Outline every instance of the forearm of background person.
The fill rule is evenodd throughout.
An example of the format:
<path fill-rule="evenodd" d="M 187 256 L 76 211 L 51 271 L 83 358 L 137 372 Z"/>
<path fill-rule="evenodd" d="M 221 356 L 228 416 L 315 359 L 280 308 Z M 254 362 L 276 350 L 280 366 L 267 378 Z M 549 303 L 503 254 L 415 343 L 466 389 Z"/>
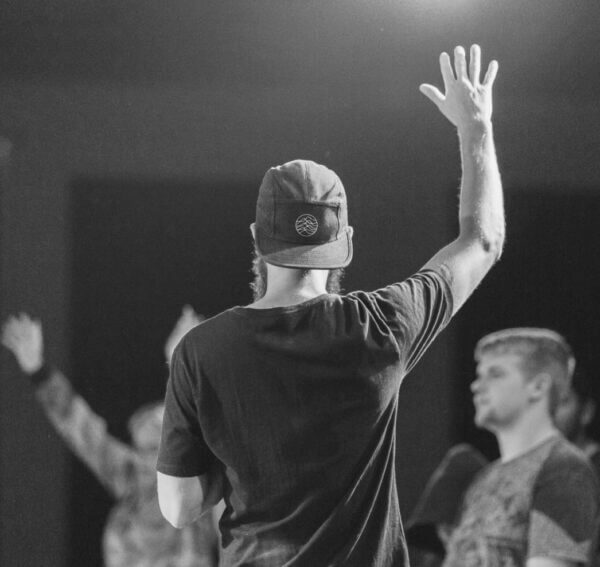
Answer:
<path fill-rule="evenodd" d="M 454 526 L 447 524 L 436 524 L 436 532 L 445 549 L 446 549 L 454 528 Z"/>
<path fill-rule="evenodd" d="M 191 477 L 177 477 L 157 472 L 158 501 L 161 511 L 166 520 L 175 527 L 180 529 L 196 521 L 200 516 L 209 511 L 222 499 L 222 480 L 220 476 L 212 473 Z"/>
<path fill-rule="evenodd" d="M 30 377 L 36 386 L 36 397 L 43 408 L 51 424 L 73 452 L 87 465 L 104 486 L 116 497 L 121 497 L 129 490 L 131 465 L 136 455 L 132 449 L 109 434 L 107 430 L 105 421 L 92 411 L 84 399 L 74 391 L 68 379 L 57 369 L 45 365 Z"/>

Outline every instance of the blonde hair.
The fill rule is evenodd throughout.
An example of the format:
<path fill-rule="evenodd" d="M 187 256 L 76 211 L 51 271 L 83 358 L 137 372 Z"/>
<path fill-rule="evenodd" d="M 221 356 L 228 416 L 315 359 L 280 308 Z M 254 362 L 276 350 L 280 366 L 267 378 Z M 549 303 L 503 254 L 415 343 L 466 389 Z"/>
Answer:
<path fill-rule="evenodd" d="M 476 362 L 480 361 L 482 357 L 492 351 L 511 352 L 521 355 L 524 369 L 531 375 L 544 371 L 548 372 L 552 379 L 552 384 L 549 394 L 549 410 L 552 416 L 555 413 L 560 400 L 568 393 L 575 368 L 575 359 L 572 349 L 563 336 L 553 330 L 542 328 L 509 328 L 489 334 L 480 339 L 476 345 L 474 354 Z"/>

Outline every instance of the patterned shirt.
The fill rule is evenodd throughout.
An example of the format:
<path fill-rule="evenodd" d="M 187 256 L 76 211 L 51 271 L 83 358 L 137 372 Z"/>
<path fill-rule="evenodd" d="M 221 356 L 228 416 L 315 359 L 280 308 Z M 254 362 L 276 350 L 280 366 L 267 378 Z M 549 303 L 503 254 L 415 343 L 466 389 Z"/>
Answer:
<path fill-rule="evenodd" d="M 550 557 L 583 564 L 590 560 L 599 514 L 599 493 L 594 471 L 582 453 L 560 436 L 556 435 L 526 453 L 507 462 L 496 461 L 485 467 L 477 476 L 466 493 L 459 522 L 448 543 L 444 567 L 521 567 L 531 557 Z"/>
<path fill-rule="evenodd" d="M 95 414 L 83 399 L 74 392 L 69 381 L 57 370 L 45 366 L 31 377 L 37 387 L 36 395 L 52 424 L 71 449 L 93 472 L 106 489 L 117 501 L 108 518 L 103 537 L 104 562 L 107 567 L 215 567 L 218 563 L 217 553 L 218 539 L 213 517 L 209 515 L 203 517 L 196 523 L 182 530 L 172 527 L 162 516 L 158 505 L 155 467 L 156 455 L 147 455 L 109 435 L 104 420 Z"/>

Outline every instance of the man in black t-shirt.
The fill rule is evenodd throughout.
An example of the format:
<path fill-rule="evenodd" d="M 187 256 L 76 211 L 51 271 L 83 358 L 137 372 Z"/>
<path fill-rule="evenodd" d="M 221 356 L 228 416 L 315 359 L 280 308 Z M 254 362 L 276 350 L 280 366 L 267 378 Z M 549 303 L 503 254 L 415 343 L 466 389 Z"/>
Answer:
<path fill-rule="evenodd" d="M 499 257 L 504 239 L 503 199 L 492 134 L 492 86 L 498 65 L 493 61 L 480 83 L 480 49 L 472 46 L 469 66 L 463 47 L 455 48 L 453 67 L 447 53 L 440 57 L 445 93 L 428 84 L 420 89 L 458 129 L 463 167 L 458 238 L 437 253 L 418 273 L 406 280 L 372 292 L 332 293 L 337 271 L 349 264 L 352 257 L 352 228 L 348 226 L 345 190 L 335 172 L 310 161 L 296 160 L 268 170 L 260 186 L 253 233 L 256 250 L 256 302 L 246 307 L 234 307 L 206 321 L 185 336 L 173 354 L 158 466 L 159 501 L 164 515 L 176 527 L 191 522 L 223 496 L 226 506 L 220 522 L 223 565 L 267 567 L 296 566 L 384 567 L 409 565 L 399 511 L 394 465 L 398 391 L 402 380 Z"/>

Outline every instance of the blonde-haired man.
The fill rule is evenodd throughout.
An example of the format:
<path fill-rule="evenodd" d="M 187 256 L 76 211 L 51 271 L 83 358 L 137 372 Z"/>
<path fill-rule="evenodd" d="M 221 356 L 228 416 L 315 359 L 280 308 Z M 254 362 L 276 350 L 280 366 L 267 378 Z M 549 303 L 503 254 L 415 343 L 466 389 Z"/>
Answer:
<path fill-rule="evenodd" d="M 599 516 L 599 493 L 594 471 L 582 453 L 559 433 L 554 424 L 553 417 L 561 398 L 568 392 L 575 362 L 571 349 L 562 336 L 552 330 L 536 328 L 514 328 L 496 332 L 483 337 L 476 346 L 477 376 L 472 385 L 476 425 L 493 433 L 498 441 L 501 458 L 481 468 L 470 483 L 454 518 L 435 519 L 431 511 L 435 506 L 420 504 L 420 510 L 429 510 L 428 522 L 435 523 L 446 550 L 444 567 L 465 567 L 490 565 L 538 567 L 567 567 L 589 564 Z M 430 484 L 425 494 L 440 494 Z M 442 464 L 450 469 L 454 454 Z M 435 476 L 437 484 L 444 475 L 438 472 Z M 420 524 L 417 518 L 412 524 Z"/>

